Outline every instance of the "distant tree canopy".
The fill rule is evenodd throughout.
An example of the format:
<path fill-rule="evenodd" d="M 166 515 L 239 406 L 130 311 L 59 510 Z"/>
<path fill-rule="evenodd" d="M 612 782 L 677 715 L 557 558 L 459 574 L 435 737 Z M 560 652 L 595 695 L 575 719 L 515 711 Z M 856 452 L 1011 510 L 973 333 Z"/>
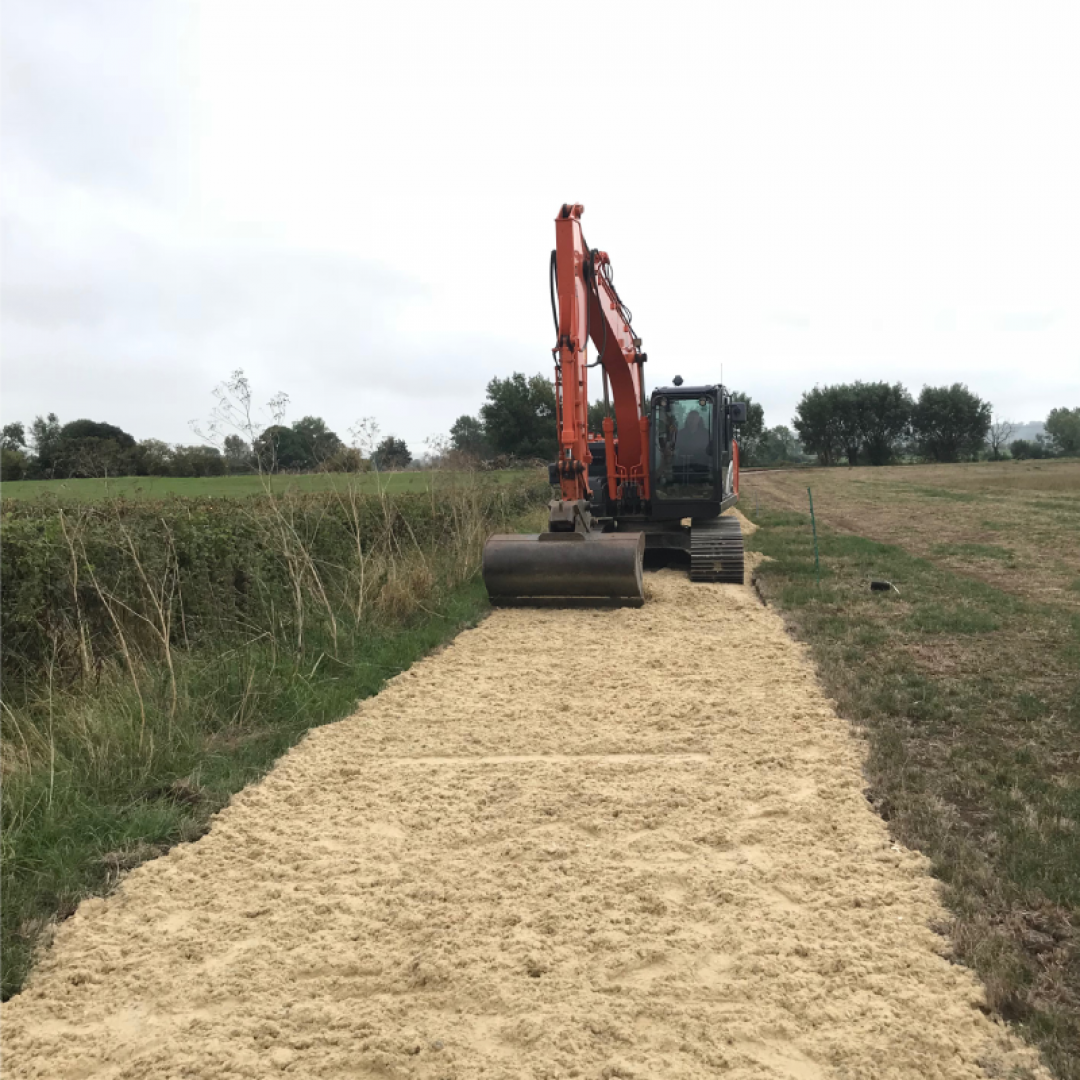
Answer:
<path fill-rule="evenodd" d="M 956 383 L 948 387 L 924 387 L 912 411 L 911 424 L 916 448 L 921 455 L 929 460 L 940 462 L 952 462 L 976 458 L 986 442 L 992 419 L 991 406 L 961 384 Z"/>
<path fill-rule="evenodd" d="M 0 442 L 0 481 L 20 480 L 24 477 L 28 464 L 28 457 L 26 453 L 26 437 L 24 424 L 18 422 L 4 425 Z"/>
<path fill-rule="evenodd" d="M 320 464 L 341 450 L 343 446 L 341 439 L 329 428 L 321 417 L 307 416 L 290 425 L 303 445 L 309 461 L 314 464 Z"/>
<path fill-rule="evenodd" d="M 849 465 L 864 463 L 875 465 L 889 464 L 903 448 L 909 436 L 913 403 L 909 394 L 901 384 L 857 382 L 816 388 L 804 393 L 797 407 L 793 424 L 805 449 L 816 456 L 821 464 L 832 465 L 845 458 Z"/>
<path fill-rule="evenodd" d="M 84 419 L 77 420 L 61 426 L 56 414 L 50 413 L 47 418 L 37 417 L 31 426 L 30 438 L 34 449 L 33 461 L 29 462 L 27 471 L 41 477 L 94 477 L 127 475 L 135 472 L 134 437 L 115 425 Z"/>
<path fill-rule="evenodd" d="M 1045 430 L 1052 449 L 1057 454 L 1074 455 L 1080 453 L 1080 407 L 1075 408 L 1054 408 L 1049 414 L 1045 422 Z"/>
<path fill-rule="evenodd" d="M 790 428 L 784 425 L 778 425 L 772 428 L 765 428 L 756 447 L 752 464 L 759 465 L 767 465 L 802 462 L 804 458 L 798 438 Z"/>
<path fill-rule="evenodd" d="M 461 453 L 483 460 L 490 456 L 491 450 L 487 440 L 484 423 L 476 417 L 462 415 L 455 421 L 450 430 L 450 443 L 452 448 Z"/>
<path fill-rule="evenodd" d="M 223 456 L 230 472 L 244 472 L 249 471 L 255 466 L 254 454 L 251 446 L 240 436 L 236 434 L 232 434 L 225 437 L 223 441 Z"/>
<path fill-rule="evenodd" d="M 409 465 L 412 460 L 412 455 L 405 441 L 389 434 L 378 444 L 373 455 L 373 460 L 377 468 L 381 470 L 400 469 Z"/>
<path fill-rule="evenodd" d="M 480 416 L 488 443 L 495 452 L 518 457 L 554 460 L 557 452 L 554 385 L 549 377 L 539 374 L 527 379 L 522 373 L 515 373 L 505 379 L 493 378 L 487 388 L 487 402 L 480 408 Z"/>
<path fill-rule="evenodd" d="M 172 449 L 170 475 L 193 477 L 209 477 L 225 475 L 228 471 L 226 462 L 221 453 L 216 447 L 201 445 L 184 446 L 178 445 Z"/>
<path fill-rule="evenodd" d="M 743 464 L 764 465 L 803 461 L 803 450 L 827 466 L 841 463 L 881 465 L 914 454 L 931 461 L 952 462 L 988 455 L 998 461 L 1007 451 L 1015 460 L 1080 454 L 1080 407 L 1052 409 L 1045 421 L 1045 432 L 1032 440 L 1010 438 L 1016 426 L 992 416 L 990 405 L 962 384 L 923 388 L 916 401 L 900 383 L 858 382 L 809 389 L 801 396 L 792 426 L 765 427 L 763 407 L 742 391 L 731 391 L 731 399 L 747 404 L 747 421 L 737 430 Z M 289 425 L 274 423 L 249 443 L 237 433 L 226 436 L 219 447 L 171 445 L 155 438 L 139 441 L 117 425 L 83 418 L 62 425 L 53 412 L 30 423 L 10 422 L 0 430 L 0 477 L 3 481 L 81 477 L 156 476 L 213 476 L 262 470 L 355 472 L 406 467 L 414 461 L 406 442 L 392 435 L 381 440 L 371 453 L 346 446 L 320 416 L 306 416 Z M 553 460 L 557 452 L 554 387 L 548 376 L 514 373 L 506 378 L 492 378 L 478 416 L 460 415 L 450 429 L 449 447 L 476 459 L 507 458 Z M 588 428 L 594 436 L 601 434 L 604 417 L 615 415 L 611 405 L 597 400 L 588 405 Z M 361 444 L 370 448 L 377 438 L 374 418 L 369 418 L 370 431 Z"/>
<path fill-rule="evenodd" d="M 266 428 L 254 441 L 254 450 L 261 469 L 268 472 L 303 468 L 311 463 L 302 438 L 290 427 L 278 424 Z"/>
<path fill-rule="evenodd" d="M 287 470 L 292 471 L 311 470 L 338 453 L 344 445 L 337 435 L 329 429 L 322 418 L 307 416 L 289 426 L 278 424 L 272 425 L 256 438 L 253 449 L 260 467 L 265 471 Z M 227 444 L 226 451 L 230 452 Z"/>
<path fill-rule="evenodd" d="M 615 414 L 613 406 L 609 401 L 606 405 L 603 399 L 599 399 L 588 406 L 587 415 L 587 423 L 590 434 L 603 435 L 602 420 L 610 416 L 615 421 Z M 617 422 L 614 430 L 617 434 Z"/>
<path fill-rule="evenodd" d="M 24 451 L 27 445 L 25 427 L 20 421 L 4 425 L 0 439 L 0 448 L 13 451 Z"/>
<path fill-rule="evenodd" d="M 95 439 L 101 441 L 110 440 L 115 442 L 121 449 L 128 449 L 134 446 L 136 441 L 133 436 L 114 425 L 102 422 L 97 422 L 85 419 L 80 419 L 68 423 L 62 426 L 59 432 L 60 438 L 70 444 L 85 439 Z"/>
<path fill-rule="evenodd" d="M 757 464 L 761 451 L 761 442 L 764 432 L 764 411 L 762 406 L 754 401 L 749 395 L 739 391 L 730 391 L 731 402 L 744 402 L 747 407 L 747 420 L 736 429 L 739 452 L 740 463 L 744 465 Z"/>
<path fill-rule="evenodd" d="M 1037 438 L 1033 440 L 1021 439 L 1014 439 L 1008 447 L 1012 458 L 1017 460 L 1032 459 L 1041 459 L 1050 455 L 1046 443 Z"/>

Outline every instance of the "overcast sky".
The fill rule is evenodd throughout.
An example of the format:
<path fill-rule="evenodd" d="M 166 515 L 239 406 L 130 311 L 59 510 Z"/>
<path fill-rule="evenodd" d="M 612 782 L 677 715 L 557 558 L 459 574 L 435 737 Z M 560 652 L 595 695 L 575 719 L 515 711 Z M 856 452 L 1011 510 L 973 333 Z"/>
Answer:
<path fill-rule="evenodd" d="M 5 0 L 2 10 L 2 419 L 30 421 L 38 413 L 115 422 L 138 437 L 194 442 L 188 424 L 211 413 L 213 387 L 241 367 L 263 402 L 280 390 L 290 395 L 289 419 L 321 414 L 340 435 L 368 414 L 414 447 L 479 407 L 491 376 L 550 371 L 553 337 L 546 275 L 560 204 L 582 202 L 587 243 L 606 250 L 649 356 L 648 383 L 722 380 L 764 403 L 767 424 L 788 423 L 803 389 L 856 378 L 936 385 L 963 380 L 1009 419 L 1041 419 L 1054 405 L 1080 406 L 1080 6 L 1074 2 L 878 3 L 417 3 L 119 0 Z"/>

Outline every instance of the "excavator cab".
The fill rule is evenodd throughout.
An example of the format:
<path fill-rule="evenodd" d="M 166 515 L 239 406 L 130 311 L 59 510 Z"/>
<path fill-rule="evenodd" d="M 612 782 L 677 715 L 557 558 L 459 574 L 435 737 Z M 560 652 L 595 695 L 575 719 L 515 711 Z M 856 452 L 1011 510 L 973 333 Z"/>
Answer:
<path fill-rule="evenodd" d="M 745 403 L 733 403 L 723 385 L 683 387 L 681 378 L 676 376 L 674 386 L 657 389 L 651 395 L 650 438 L 650 466 L 653 520 L 672 520 L 715 517 L 735 501 L 732 442 L 735 426 L 746 419 Z"/>

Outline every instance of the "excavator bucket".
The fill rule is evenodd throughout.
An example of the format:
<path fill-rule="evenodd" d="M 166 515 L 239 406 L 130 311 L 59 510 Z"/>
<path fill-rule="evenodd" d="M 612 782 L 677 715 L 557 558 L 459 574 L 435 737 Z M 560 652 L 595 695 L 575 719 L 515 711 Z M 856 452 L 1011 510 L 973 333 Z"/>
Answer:
<path fill-rule="evenodd" d="M 538 535 L 502 534 L 490 537 L 483 551 L 483 577 L 493 606 L 589 607 L 641 606 L 644 602 L 643 561 L 645 533 L 610 533 L 550 532 Z"/>

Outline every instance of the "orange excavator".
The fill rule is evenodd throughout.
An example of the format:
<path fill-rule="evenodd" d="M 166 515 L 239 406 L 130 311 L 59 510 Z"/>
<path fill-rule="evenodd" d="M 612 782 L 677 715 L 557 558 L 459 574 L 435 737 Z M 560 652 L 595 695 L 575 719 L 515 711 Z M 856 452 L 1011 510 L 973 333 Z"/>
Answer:
<path fill-rule="evenodd" d="M 549 477 L 561 495 L 549 504 L 548 530 L 538 535 L 492 535 L 484 548 L 483 577 L 493 604 L 505 606 L 639 606 L 644 603 L 643 566 L 645 550 L 659 550 L 688 562 L 691 580 L 743 583 L 743 539 L 737 517 L 720 517 L 738 498 L 738 448 L 734 429 L 746 419 L 746 403 L 733 402 L 723 385 L 684 386 L 680 377 L 646 397 L 642 341 L 633 330 L 631 313 L 616 290 L 609 255 L 586 245 L 581 224 L 582 204 L 564 204 L 556 220 L 556 247 L 550 258 L 551 301 L 557 339 L 554 349 L 558 460 L 549 467 Z M 600 434 L 588 431 L 588 370 L 600 365 L 606 411 Z M 596 361 L 587 360 L 590 340 L 596 351 Z"/>

